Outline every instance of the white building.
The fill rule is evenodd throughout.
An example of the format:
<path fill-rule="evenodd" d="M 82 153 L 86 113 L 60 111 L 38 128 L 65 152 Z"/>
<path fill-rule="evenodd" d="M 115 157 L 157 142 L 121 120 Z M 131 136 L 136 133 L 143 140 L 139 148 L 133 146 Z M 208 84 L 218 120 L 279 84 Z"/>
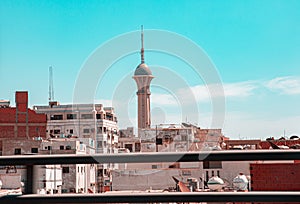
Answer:
<path fill-rule="evenodd" d="M 118 153 L 118 131 L 117 118 L 112 107 L 105 107 L 101 104 L 83 104 L 61 105 L 57 102 L 49 102 L 49 106 L 34 106 L 33 109 L 38 113 L 45 113 L 47 116 L 47 138 L 77 138 L 86 145 L 87 151 L 88 154 L 101 153 Z M 95 168 L 97 169 L 96 178 L 97 176 L 96 182 L 97 184 L 96 191 L 102 192 L 105 187 L 111 183 L 110 169 L 118 168 L 118 164 L 98 164 Z M 74 190 L 78 193 L 78 188 Z M 90 189 L 94 188 L 92 185 Z"/>
<path fill-rule="evenodd" d="M 34 106 L 33 109 L 38 113 L 45 113 L 47 116 L 47 138 L 71 137 L 86 138 L 91 138 L 95 141 L 96 145 L 96 153 L 112 153 L 116 152 L 117 145 L 118 141 L 118 134 L 117 118 L 112 107 L 105 107 L 101 104 L 83 104 L 65 105 L 61 105 L 57 102 L 50 102 L 48 106 Z M 88 146 L 91 144 L 84 143 Z"/>
<path fill-rule="evenodd" d="M 63 193 L 73 192 L 76 193 L 87 193 L 90 189 L 90 191 L 95 192 L 96 182 L 96 165 L 92 164 L 63 164 L 59 165 L 45 165 L 47 166 L 51 166 L 54 168 L 54 172 L 43 172 L 46 177 L 45 181 L 53 181 L 50 186 L 54 186 L 54 189 L 59 189 Z M 87 146 L 76 138 L 59 138 L 55 139 L 51 139 L 42 142 L 40 154 L 87 154 L 88 149 Z M 39 180 L 35 182 L 39 189 L 43 187 L 43 181 Z M 57 175 L 61 176 L 61 181 L 60 186 L 57 185 Z M 38 176 L 34 178 L 42 178 Z M 59 172 L 56 170 L 59 169 Z"/>

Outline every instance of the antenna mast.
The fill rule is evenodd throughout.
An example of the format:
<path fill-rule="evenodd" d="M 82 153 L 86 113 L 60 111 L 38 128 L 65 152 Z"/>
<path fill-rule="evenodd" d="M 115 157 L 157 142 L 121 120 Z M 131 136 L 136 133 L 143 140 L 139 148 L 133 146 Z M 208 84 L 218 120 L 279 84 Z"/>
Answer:
<path fill-rule="evenodd" d="M 54 94 L 53 79 L 53 73 L 52 66 L 50 66 L 49 69 L 49 102 L 54 100 Z"/>
<path fill-rule="evenodd" d="M 144 36 L 143 29 L 143 25 L 141 25 L 141 63 L 145 63 L 144 58 Z"/>

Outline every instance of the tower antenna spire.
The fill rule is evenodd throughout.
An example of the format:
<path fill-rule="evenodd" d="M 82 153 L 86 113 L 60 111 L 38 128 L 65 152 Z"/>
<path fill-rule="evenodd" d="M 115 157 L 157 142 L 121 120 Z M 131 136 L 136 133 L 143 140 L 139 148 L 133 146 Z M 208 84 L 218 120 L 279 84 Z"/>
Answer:
<path fill-rule="evenodd" d="M 141 25 L 141 63 L 145 63 L 144 56 L 144 38 L 143 25 Z"/>

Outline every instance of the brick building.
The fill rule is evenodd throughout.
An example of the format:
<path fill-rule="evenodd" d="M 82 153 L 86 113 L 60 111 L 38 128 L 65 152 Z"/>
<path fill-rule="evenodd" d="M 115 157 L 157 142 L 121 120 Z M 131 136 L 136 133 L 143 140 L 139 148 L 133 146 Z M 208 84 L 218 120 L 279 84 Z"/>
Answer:
<path fill-rule="evenodd" d="M 300 163 L 265 163 L 263 164 L 250 164 L 251 184 L 251 190 L 254 191 L 300 191 Z"/>
<path fill-rule="evenodd" d="M 11 107 L 8 105 L 4 106 L 0 106 L 0 140 L 7 138 L 25 138 L 30 139 L 33 137 L 39 137 L 46 138 L 46 129 L 47 123 L 45 114 L 39 114 L 32 110 L 28 108 L 28 91 L 17 91 L 15 97 L 16 107 Z"/>

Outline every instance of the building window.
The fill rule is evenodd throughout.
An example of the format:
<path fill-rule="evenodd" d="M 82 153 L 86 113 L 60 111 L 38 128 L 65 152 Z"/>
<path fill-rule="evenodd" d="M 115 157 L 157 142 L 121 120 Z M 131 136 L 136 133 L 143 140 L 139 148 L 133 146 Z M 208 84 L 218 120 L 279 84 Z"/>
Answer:
<path fill-rule="evenodd" d="M 62 167 L 62 173 L 69 173 L 69 167 Z"/>
<path fill-rule="evenodd" d="M 89 133 L 90 131 L 90 129 L 83 129 L 83 133 Z"/>
<path fill-rule="evenodd" d="M 97 127 L 97 133 L 102 133 L 102 127 Z"/>
<path fill-rule="evenodd" d="M 97 171 L 97 175 L 98 177 L 103 176 L 103 169 L 98 169 Z"/>
<path fill-rule="evenodd" d="M 31 148 L 31 153 L 38 153 L 38 148 Z"/>
<path fill-rule="evenodd" d="M 67 114 L 67 119 L 77 119 L 77 115 L 75 114 Z"/>
<path fill-rule="evenodd" d="M 14 152 L 15 155 L 21 155 L 21 148 L 16 148 Z"/>
<path fill-rule="evenodd" d="M 70 134 L 73 134 L 73 129 L 70 129 L 69 133 L 70 131 Z"/>
<path fill-rule="evenodd" d="M 60 129 L 55 129 L 54 132 L 54 134 L 60 134 Z"/>
<path fill-rule="evenodd" d="M 159 167 L 156 165 L 152 165 L 152 169 L 157 169 Z"/>
<path fill-rule="evenodd" d="M 71 150 L 71 146 L 69 145 L 67 145 L 66 148 L 66 150 Z"/>
<path fill-rule="evenodd" d="M 60 150 L 64 150 L 64 146 L 60 146 Z"/>
<path fill-rule="evenodd" d="M 97 148 L 103 148 L 102 143 L 102 141 L 97 141 Z"/>
<path fill-rule="evenodd" d="M 220 177 L 220 172 L 221 171 L 217 170 L 217 176 Z"/>
<path fill-rule="evenodd" d="M 63 120 L 63 115 L 51 115 L 50 118 L 50 120 Z"/>
<path fill-rule="evenodd" d="M 131 153 L 132 151 L 132 146 L 134 145 L 130 144 L 125 144 L 125 148 L 129 150 Z"/>
<path fill-rule="evenodd" d="M 96 114 L 96 119 L 101 119 L 101 114 Z"/>
<path fill-rule="evenodd" d="M 81 117 L 83 119 L 93 119 L 93 114 L 82 114 Z"/>
<path fill-rule="evenodd" d="M 52 150 L 52 146 L 48 146 L 48 150 Z"/>
<path fill-rule="evenodd" d="M 139 143 L 135 143 L 135 152 L 140 152 L 141 146 L 141 144 Z"/>
<path fill-rule="evenodd" d="M 203 161 L 203 169 L 221 169 L 222 167 L 222 161 Z"/>

